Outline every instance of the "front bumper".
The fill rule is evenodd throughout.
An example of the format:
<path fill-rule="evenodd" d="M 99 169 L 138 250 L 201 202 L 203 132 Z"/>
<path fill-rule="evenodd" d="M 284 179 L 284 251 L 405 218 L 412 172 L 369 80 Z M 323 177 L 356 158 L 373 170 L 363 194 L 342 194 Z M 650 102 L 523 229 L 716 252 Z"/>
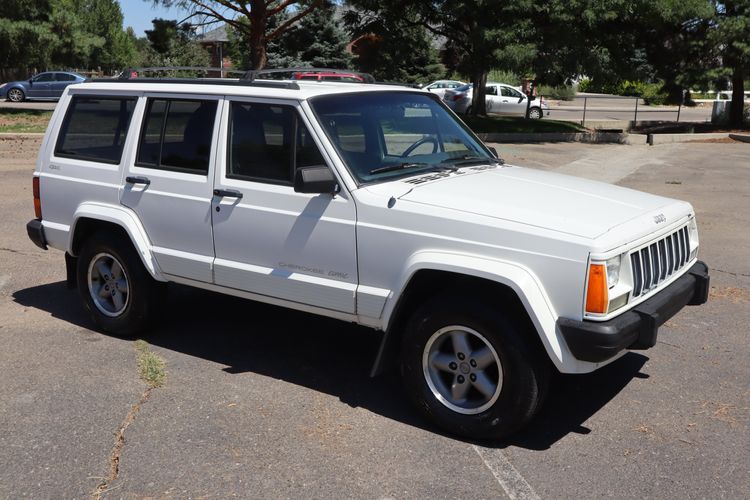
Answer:
<path fill-rule="evenodd" d="M 32 242 L 37 246 L 47 251 L 47 244 L 42 223 L 42 221 L 38 219 L 34 219 L 27 223 L 27 233 Z"/>
<path fill-rule="evenodd" d="M 684 275 L 652 297 L 632 309 L 609 321 L 602 322 L 580 321 L 562 318 L 557 319 L 557 324 L 571 352 L 577 359 L 592 362 L 599 362 L 607 360 L 625 349 L 646 349 L 655 346 L 658 328 L 673 316 L 686 305 L 699 305 L 707 302 L 710 279 L 707 266 L 701 261 L 697 261 Z"/>

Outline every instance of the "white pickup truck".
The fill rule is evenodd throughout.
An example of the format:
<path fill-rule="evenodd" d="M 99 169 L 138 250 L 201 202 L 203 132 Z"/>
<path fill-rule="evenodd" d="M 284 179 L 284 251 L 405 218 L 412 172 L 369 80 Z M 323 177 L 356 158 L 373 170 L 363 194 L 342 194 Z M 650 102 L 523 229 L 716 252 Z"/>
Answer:
<path fill-rule="evenodd" d="M 69 283 L 75 284 L 97 327 L 114 335 L 131 336 L 145 328 L 160 311 L 165 282 L 179 283 L 361 324 L 385 332 L 372 373 L 398 364 L 405 386 L 418 408 L 437 425 L 451 432 L 474 438 L 499 438 L 523 426 L 540 407 L 551 372 L 588 373 L 616 359 L 628 350 L 654 347 L 659 326 L 686 305 L 706 302 L 709 282 L 707 267 L 697 259 L 699 239 L 691 204 L 606 184 L 505 164 L 432 94 L 421 90 L 372 84 L 261 80 L 251 77 L 235 79 L 172 79 L 127 78 L 88 82 L 68 87 L 55 111 L 44 138 L 33 179 L 36 216 L 26 227 L 35 244 L 65 251 Z"/>

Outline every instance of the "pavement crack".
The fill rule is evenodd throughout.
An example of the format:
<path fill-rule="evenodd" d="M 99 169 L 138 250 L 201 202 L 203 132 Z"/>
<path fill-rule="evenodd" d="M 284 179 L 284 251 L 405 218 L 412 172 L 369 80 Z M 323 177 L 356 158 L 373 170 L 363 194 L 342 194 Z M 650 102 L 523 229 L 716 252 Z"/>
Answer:
<path fill-rule="evenodd" d="M 25 252 L 5 247 L 0 247 L 0 252 L 5 252 L 17 254 L 22 255 L 32 255 Z"/>
<path fill-rule="evenodd" d="M 92 500 L 99 500 L 102 494 L 111 489 L 110 485 L 118 478 L 121 453 L 125 444 L 125 433 L 128 427 L 135 421 L 136 417 L 142 406 L 149 398 L 154 387 L 148 387 L 143 393 L 139 401 L 133 405 L 118 429 L 115 434 L 115 441 L 109 459 L 109 473 L 97 487 L 92 494 Z"/>
<path fill-rule="evenodd" d="M 134 344 L 137 355 L 137 362 L 140 378 L 148 384 L 137 403 L 133 405 L 115 433 L 115 441 L 109 457 L 109 472 L 91 495 L 92 500 L 99 500 L 104 493 L 117 487 L 111 486 L 119 476 L 122 451 L 125 445 L 125 433 L 128 428 L 135 420 L 137 415 L 144 404 L 148 401 L 153 390 L 163 385 L 166 377 L 165 362 L 162 358 L 150 350 L 148 343 L 142 340 L 137 340 Z"/>
<path fill-rule="evenodd" d="M 742 273 L 737 273 L 720 269 L 714 268 L 710 268 L 711 271 L 713 271 L 727 274 L 738 277 L 750 277 L 750 274 Z"/>

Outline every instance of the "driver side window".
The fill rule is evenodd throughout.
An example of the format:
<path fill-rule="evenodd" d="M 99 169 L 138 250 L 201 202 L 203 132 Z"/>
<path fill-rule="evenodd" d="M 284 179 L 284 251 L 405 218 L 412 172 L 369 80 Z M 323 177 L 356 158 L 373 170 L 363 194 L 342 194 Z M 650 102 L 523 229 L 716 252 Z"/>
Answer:
<path fill-rule="evenodd" d="M 512 88 L 508 87 L 501 87 L 501 91 L 503 96 L 515 98 L 521 98 L 522 94 L 516 90 Z"/>

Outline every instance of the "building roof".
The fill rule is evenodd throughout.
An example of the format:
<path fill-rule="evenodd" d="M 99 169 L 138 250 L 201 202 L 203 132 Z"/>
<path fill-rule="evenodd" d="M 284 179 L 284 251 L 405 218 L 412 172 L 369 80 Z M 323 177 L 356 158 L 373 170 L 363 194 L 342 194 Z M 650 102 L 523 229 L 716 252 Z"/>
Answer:
<path fill-rule="evenodd" d="M 228 42 L 227 25 L 223 24 L 216 28 L 206 32 L 198 36 L 198 42 L 203 43 Z"/>

